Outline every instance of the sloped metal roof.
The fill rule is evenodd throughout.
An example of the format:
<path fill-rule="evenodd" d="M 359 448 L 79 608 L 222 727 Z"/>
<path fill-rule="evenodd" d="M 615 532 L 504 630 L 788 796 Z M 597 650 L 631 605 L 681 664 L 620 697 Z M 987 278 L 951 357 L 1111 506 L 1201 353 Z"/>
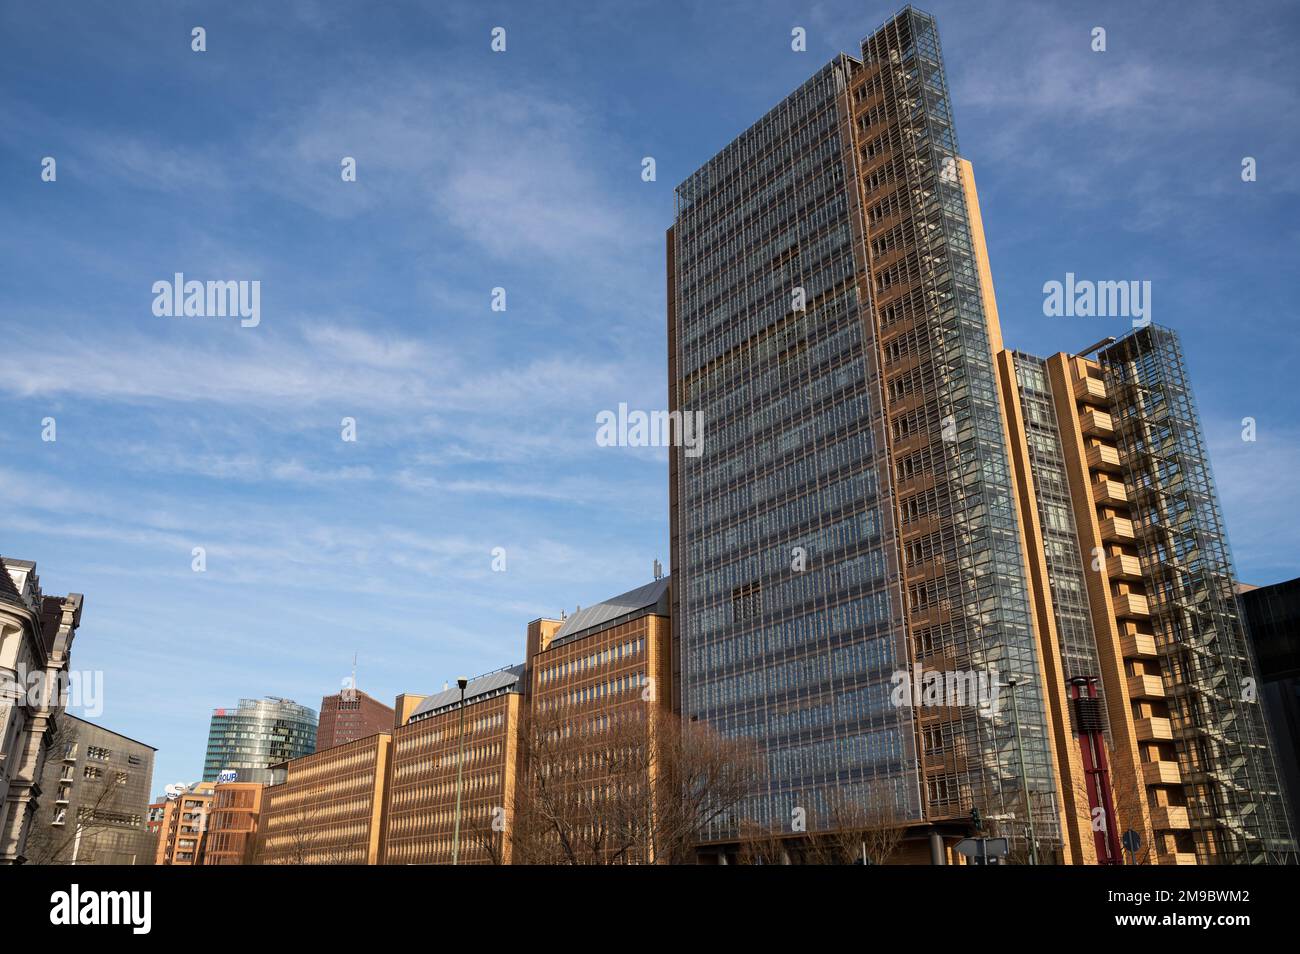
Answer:
<path fill-rule="evenodd" d="M 633 590 L 579 611 L 567 618 L 552 641 L 553 645 L 581 632 L 592 629 L 616 619 L 653 607 L 664 616 L 668 614 L 668 591 L 670 578 L 666 576 Z"/>
<path fill-rule="evenodd" d="M 477 697 L 512 687 L 522 679 L 526 667 L 523 663 L 470 679 L 465 690 L 465 699 L 468 703 Z M 411 716 L 412 719 L 421 715 L 460 702 L 460 691 L 458 687 L 453 687 L 431 695 L 419 704 Z"/>

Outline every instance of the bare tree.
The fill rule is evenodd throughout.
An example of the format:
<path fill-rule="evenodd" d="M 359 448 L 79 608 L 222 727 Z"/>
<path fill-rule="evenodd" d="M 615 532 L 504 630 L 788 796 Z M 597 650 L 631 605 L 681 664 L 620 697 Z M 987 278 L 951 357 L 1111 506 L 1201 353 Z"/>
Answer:
<path fill-rule="evenodd" d="M 788 838 L 780 831 L 769 828 L 751 819 L 743 819 L 738 826 L 738 863 L 744 865 L 786 865 L 791 863 L 791 857 Z"/>
<path fill-rule="evenodd" d="M 29 864 L 38 865 L 90 864 L 94 863 L 98 834 L 107 831 L 123 831 L 122 826 L 109 820 L 109 812 L 117 796 L 114 777 L 99 777 L 97 787 L 88 785 L 84 767 L 82 779 L 72 779 L 72 789 L 81 791 L 91 788 L 93 795 L 87 802 L 77 804 L 75 811 L 64 811 L 62 824 L 54 824 L 58 805 L 51 812 L 42 806 L 29 834 L 24 852 Z M 54 767 L 62 765 L 66 750 L 77 743 L 76 723 L 69 719 L 56 718 L 55 733 L 45 748 L 40 777 L 46 779 Z M 53 802 L 61 786 L 57 785 L 43 795 L 42 802 Z M 111 770 L 106 766 L 86 766 L 108 774 Z M 71 764 L 61 771 L 75 771 L 75 766 Z"/>
<path fill-rule="evenodd" d="M 358 863 L 347 858 L 345 847 L 339 844 L 329 823 L 322 815 L 320 801 L 308 798 L 299 807 L 286 811 L 281 817 L 285 822 L 272 831 L 266 824 L 270 820 L 264 810 L 263 826 L 259 832 L 255 863 L 261 865 L 271 864 L 290 865 L 344 865 Z M 269 847 L 271 838 L 284 838 L 283 847 Z"/>
<path fill-rule="evenodd" d="M 877 780 L 847 789 L 839 789 L 827 792 L 826 825 L 808 838 L 807 860 L 823 864 L 850 864 L 860 860 L 870 864 L 884 864 L 894 855 L 906 834 L 907 824 L 899 814 L 894 786 L 885 780 Z"/>
<path fill-rule="evenodd" d="M 693 859 L 696 842 L 712 823 L 732 817 L 755 783 L 757 761 L 747 745 L 723 738 L 699 722 L 684 727 L 658 705 L 632 702 L 596 713 L 574 709 L 544 708 L 534 713 L 524 733 L 524 768 L 517 787 L 510 826 L 512 861 L 525 864 L 573 864 L 684 863 Z"/>

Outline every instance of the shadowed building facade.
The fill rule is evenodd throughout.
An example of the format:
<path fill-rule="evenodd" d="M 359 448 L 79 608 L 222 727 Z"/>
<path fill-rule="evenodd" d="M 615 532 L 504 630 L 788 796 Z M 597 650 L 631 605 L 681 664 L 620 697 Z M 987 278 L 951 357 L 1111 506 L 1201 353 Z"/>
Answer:
<path fill-rule="evenodd" d="M 46 762 L 40 787 L 54 805 L 54 814 L 29 837 L 29 861 L 37 864 L 152 865 L 156 846 L 146 829 L 155 751 L 151 746 L 63 712 L 54 738 L 62 750 Z"/>
<path fill-rule="evenodd" d="M 1264 704 L 1275 746 L 1276 760 L 1283 775 L 1289 808 L 1292 835 L 1300 835 L 1300 578 L 1264 587 L 1238 586 L 1238 600 L 1247 623 L 1248 632 L 1257 661 L 1261 680 L 1259 695 Z"/>

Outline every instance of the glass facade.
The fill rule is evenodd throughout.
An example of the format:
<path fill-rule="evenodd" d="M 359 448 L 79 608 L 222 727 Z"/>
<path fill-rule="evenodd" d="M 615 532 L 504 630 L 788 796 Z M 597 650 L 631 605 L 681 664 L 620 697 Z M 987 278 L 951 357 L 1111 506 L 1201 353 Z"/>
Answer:
<path fill-rule="evenodd" d="M 1176 333 L 1152 324 L 1131 333 L 1098 354 L 1114 405 L 1113 413 L 1162 668 L 1198 860 L 1202 863 L 1258 863 L 1295 852 L 1258 692 L 1258 667 L 1253 660 L 1234 592 L 1235 575 L 1201 430 Z"/>
<path fill-rule="evenodd" d="M 822 826 L 830 796 L 887 791 L 899 819 L 963 819 L 974 809 L 1014 819 L 1027 780 L 1040 845 L 1059 840 L 1043 703 L 993 368 L 963 189 L 952 170 L 957 154 L 934 21 L 909 7 L 863 43 L 863 60 L 840 55 L 680 186 L 670 245 L 670 399 L 675 410 L 702 413 L 707 429 L 703 455 L 689 459 L 677 448 L 670 466 L 682 717 L 707 721 L 728 735 L 753 737 L 767 755 L 768 783 L 743 814 L 770 829 L 785 829 L 801 808 L 812 830 Z M 975 671 L 995 680 L 1015 676 L 1023 752 L 1017 749 L 1012 707 L 989 713 L 974 706 L 928 711 L 892 704 L 893 675 L 919 662 L 938 669 Z"/>
<path fill-rule="evenodd" d="M 272 784 L 271 765 L 313 753 L 316 747 L 317 715 L 315 710 L 286 699 L 269 697 L 261 700 L 241 699 L 237 709 L 216 709 L 211 719 L 203 777 L 203 781 L 216 781 L 223 770 L 235 770 L 239 781 Z"/>
<path fill-rule="evenodd" d="M 1082 558 L 1051 385 L 1044 359 L 1018 352 L 1013 355 L 1017 389 L 1033 485 L 1033 493 L 1042 534 L 1042 546 L 1060 650 L 1064 684 L 1077 677 L 1099 677 L 1100 669 Z M 1105 716 L 1104 688 L 1097 682 L 1100 715 Z M 1070 707 L 1072 720 L 1078 714 Z"/>

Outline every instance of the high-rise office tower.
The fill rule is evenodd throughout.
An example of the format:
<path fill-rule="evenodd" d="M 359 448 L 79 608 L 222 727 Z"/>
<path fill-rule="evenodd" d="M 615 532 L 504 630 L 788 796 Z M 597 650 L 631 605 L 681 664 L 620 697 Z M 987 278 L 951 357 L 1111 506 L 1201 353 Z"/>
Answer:
<path fill-rule="evenodd" d="M 841 54 L 677 187 L 675 223 L 667 235 L 670 410 L 703 416 L 703 453 L 675 447 L 669 461 L 675 621 L 674 703 L 684 719 L 704 719 L 726 735 L 754 738 L 767 756 L 767 787 L 735 818 L 706 834 L 724 844 L 746 820 L 776 832 L 830 827 L 836 797 L 867 798 L 931 837 L 964 833 L 973 808 L 1043 861 L 1062 848 L 1052 755 L 993 355 L 1001 344 L 973 177 L 958 151 L 935 21 L 909 6 L 863 42 L 861 59 Z M 992 704 L 914 705 L 914 696 L 890 699 L 899 675 L 918 667 L 983 679 Z"/>
<path fill-rule="evenodd" d="M 267 697 L 263 699 L 241 699 L 236 709 L 221 708 L 213 710 L 204 765 L 203 781 L 217 781 L 223 771 L 235 771 L 238 781 L 270 784 L 273 780 L 270 766 L 313 753 L 316 749 L 317 715 L 313 709 L 283 698 Z"/>

